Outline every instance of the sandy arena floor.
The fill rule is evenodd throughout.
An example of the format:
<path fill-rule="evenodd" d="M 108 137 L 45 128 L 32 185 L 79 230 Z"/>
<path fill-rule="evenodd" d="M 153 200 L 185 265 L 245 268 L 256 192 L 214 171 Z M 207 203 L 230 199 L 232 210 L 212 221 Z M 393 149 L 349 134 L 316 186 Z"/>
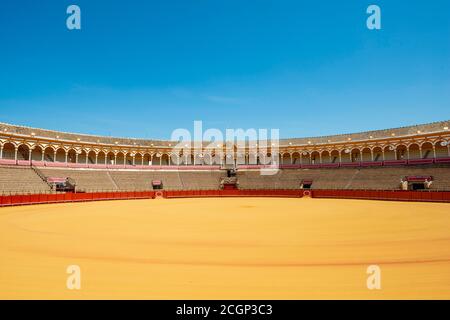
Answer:
<path fill-rule="evenodd" d="M 450 204 L 393 202 L 349 200 L 235 198 L 223 199 L 208 199 L 146 200 L 79 203 L 0 208 L 0 299 L 24 298 L 77 299 L 105 298 L 170 299 L 248 299 L 359 298 L 366 299 L 427 298 L 450 299 Z M 69 290 L 66 286 L 67 276 L 66 270 L 69 265 L 78 265 L 81 269 L 81 290 Z M 368 266 L 374 264 L 381 267 L 381 290 L 368 290 L 366 284 Z"/>

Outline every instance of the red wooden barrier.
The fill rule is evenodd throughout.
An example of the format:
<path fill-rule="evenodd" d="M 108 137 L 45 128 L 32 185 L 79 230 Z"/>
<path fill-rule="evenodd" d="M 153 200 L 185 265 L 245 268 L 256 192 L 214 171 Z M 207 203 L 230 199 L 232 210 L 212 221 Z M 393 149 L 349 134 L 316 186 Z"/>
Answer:
<path fill-rule="evenodd" d="M 321 190 L 312 190 L 312 198 L 337 198 L 360 199 L 383 200 L 409 201 L 440 202 L 450 202 L 450 192 L 440 191 L 413 191 L 391 190 Z"/>
<path fill-rule="evenodd" d="M 52 203 L 107 200 L 110 199 L 146 199 L 155 198 L 155 191 L 143 191 L 139 192 L 107 192 L 85 193 L 72 193 L 25 195 L 8 195 L 0 196 L 0 206 Z M 384 200 L 442 202 L 450 202 L 450 191 L 432 192 L 434 191 L 412 191 L 390 190 L 308 190 L 313 198 L 338 198 L 361 199 Z M 303 197 L 303 190 L 195 190 L 197 191 L 189 190 L 165 191 L 162 190 L 157 192 L 162 194 L 164 198 L 191 197 L 297 197 Z"/>
<path fill-rule="evenodd" d="M 6 205 L 11 205 L 11 196 L 5 196 L 4 199 L 3 204 Z"/>

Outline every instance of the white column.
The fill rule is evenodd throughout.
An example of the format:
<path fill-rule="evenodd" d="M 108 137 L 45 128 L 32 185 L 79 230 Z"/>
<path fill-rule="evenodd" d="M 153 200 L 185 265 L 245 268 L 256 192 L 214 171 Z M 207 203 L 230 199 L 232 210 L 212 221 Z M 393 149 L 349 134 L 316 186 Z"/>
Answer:
<path fill-rule="evenodd" d="M 29 161 L 31 164 L 32 158 L 32 149 L 30 149 L 29 152 Z"/>
<path fill-rule="evenodd" d="M 76 153 L 76 158 L 75 161 L 76 159 L 75 163 L 78 163 L 78 153 Z"/>
<path fill-rule="evenodd" d="M 42 152 L 41 161 L 44 162 L 45 160 L 45 150 L 42 150 Z"/>
<path fill-rule="evenodd" d="M 434 144 L 433 146 L 433 154 L 435 160 L 436 158 L 436 149 Z"/>
<path fill-rule="evenodd" d="M 15 150 L 15 160 L 17 163 L 18 157 L 18 147 L 16 147 Z"/>
<path fill-rule="evenodd" d="M 135 164 L 135 157 L 133 154 L 132 158 L 133 162 L 132 160 L 133 167 Z"/>
<path fill-rule="evenodd" d="M 68 151 L 66 151 L 65 154 L 65 163 L 69 162 L 68 161 Z"/>
<path fill-rule="evenodd" d="M 374 160 L 374 156 L 373 149 L 371 149 L 371 159 L 372 163 Z"/>
<path fill-rule="evenodd" d="M 98 154 L 96 154 L 95 157 L 95 163 L 97 166 L 98 162 Z"/>
<path fill-rule="evenodd" d="M 0 149 L 0 159 L 4 158 L 3 157 L 3 147 L 1 144 Z"/>

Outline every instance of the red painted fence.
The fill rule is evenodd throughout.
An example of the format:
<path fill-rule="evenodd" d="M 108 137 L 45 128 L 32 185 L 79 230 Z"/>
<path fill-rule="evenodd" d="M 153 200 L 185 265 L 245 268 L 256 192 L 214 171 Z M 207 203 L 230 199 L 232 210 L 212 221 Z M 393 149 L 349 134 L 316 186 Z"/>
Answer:
<path fill-rule="evenodd" d="M 391 190 L 312 190 L 312 198 L 326 198 L 349 199 L 358 199 L 381 200 L 406 201 L 438 202 L 450 202 L 450 191 L 413 191 Z"/>
<path fill-rule="evenodd" d="M 54 203 L 75 202 L 110 200 L 148 199 L 155 198 L 155 191 L 143 191 L 141 192 L 104 192 L 82 193 L 69 193 L 47 194 L 12 195 L 6 195 L 0 196 L 0 207 L 7 206 L 21 205 L 42 204 Z"/>
<path fill-rule="evenodd" d="M 39 204 L 75 202 L 109 200 L 150 199 L 154 199 L 159 194 L 164 198 L 186 198 L 209 197 L 284 197 L 299 198 L 305 196 L 310 196 L 314 198 L 360 199 L 375 200 L 412 201 L 439 202 L 450 202 L 450 191 L 411 191 L 389 190 L 278 190 L 196 190 L 160 191 L 122 192 L 109 192 L 75 193 L 43 194 L 17 195 L 6 195 L 0 196 L 0 207 L 9 206 Z"/>
<path fill-rule="evenodd" d="M 177 198 L 200 197 L 295 197 L 295 198 L 303 196 L 303 190 L 285 190 L 278 189 L 274 190 L 189 190 L 167 191 L 164 192 L 164 198 Z"/>

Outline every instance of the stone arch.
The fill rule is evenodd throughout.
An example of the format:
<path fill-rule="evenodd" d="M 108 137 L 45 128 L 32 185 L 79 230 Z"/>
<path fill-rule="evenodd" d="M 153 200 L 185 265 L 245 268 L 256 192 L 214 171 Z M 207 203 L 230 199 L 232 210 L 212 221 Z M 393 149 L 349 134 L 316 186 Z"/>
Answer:
<path fill-rule="evenodd" d="M 195 153 L 194 158 L 195 162 L 192 164 L 198 165 L 202 165 L 203 163 L 203 157 L 202 153 Z M 165 161 L 165 154 L 163 154 L 162 157 L 162 165 L 164 165 Z"/>
<path fill-rule="evenodd" d="M 168 166 L 170 163 L 170 158 L 168 154 L 164 153 L 161 156 L 161 165 L 166 166 Z"/>
<path fill-rule="evenodd" d="M 110 151 L 106 153 L 106 161 L 107 165 L 115 165 L 116 163 L 115 159 L 116 159 L 114 152 Z"/>
<path fill-rule="evenodd" d="M 311 155 L 309 151 L 305 151 L 301 152 L 301 164 L 307 165 L 312 163 L 311 162 L 310 159 L 311 161 L 310 155 Z"/>
<path fill-rule="evenodd" d="M 373 157 L 373 161 L 383 161 L 383 151 L 382 147 L 378 146 L 376 146 L 372 149 Z"/>
<path fill-rule="evenodd" d="M 61 147 L 56 150 L 54 162 L 62 162 L 62 163 L 66 162 L 66 151 Z"/>
<path fill-rule="evenodd" d="M 445 140 L 439 140 L 434 143 L 436 153 L 436 158 L 441 158 L 450 157 L 450 149 L 449 142 Z"/>
<path fill-rule="evenodd" d="M 352 157 L 351 159 L 352 153 L 352 149 L 350 148 L 345 148 L 340 151 L 341 153 L 341 162 L 343 163 L 347 163 L 352 162 Z"/>
<path fill-rule="evenodd" d="M 28 145 L 24 144 L 20 144 L 18 147 L 17 152 L 17 160 L 21 160 L 28 161 L 30 160 L 30 148 Z"/>
<path fill-rule="evenodd" d="M 125 164 L 128 165 L 133 165 L 133 155 L 130 153 L 126 153 L 124 157 L 125 161 Z"/>
<path fill-rule="evenodd" d="M 387 145 L 382 149 L 384 150 L 385 160 L 396 160 L 396 156 L 395 147 L 391 145 Z"/>
<path fill-rule="evenodd" d="M 321 163 L 320 159 L 321 159 L 320 153 L 316 150 L 311 152 L 311 164 L 319 164 Z"/>
<path fill-rule="evenodd" d="M 49 146 L 44 149 L 44 161 L 51 162 L 55 162 L 55 149 L 53 147 Z"/>
<path fill-rule="evenodd" d="M 361 149 L 355 147 L 351 149 L 350 154 L 350 162 L 361 162 Z"/>
<path fill-rule="evenodd" d="M 330 163 L 339 163 L 340 161 L 340 154 L 339 150 L 333 150 L 331 151 L 330 152 Z"/>
<path fill-rule="evenodd" d="M 77 161 L 77 151 L 74 149 L 69 149 L 67 152 L 67 163 L 76 163 Z"/>
<path fill-rule="evenodd" d="M 433 145 L 431 142 L 427 141 L 427 142 L 422 143 L 421 147 L 422 151 L 422 158 L 425 159 L 430 159 L 434 158 L 434 152 Z"/>
<path fill-rule="evenodd" d="M 228 153 L 224 155 L 224 161 L 226 164 L 230 164 L 234 163 L 234 157 L 233 153 Z M 258 163 L 260 162 L 259 155 L 258 153 Z"/>
<path fill-rule="evenodd" d="M 140 153 L 136 153 L 135 156 L 135 165 L 143 165 L 143 155 Z"/>
<path fill-rule="evenodd" d="M 330 151 L 326 150 L 325 150 L 321 152 L 321 155 L 322 163 L 327 164 L 327 163 L 331 163 L 331 156 Z"/>
<path fill-rule="evenodd" d="M 152 157 L 150 153 L 145 153 L 143 156 L 143 165 L 147 166 L 151 164 L 152 160 Z"/>
<path fill-rule="evenodd" d="M 81 151 L 78 156 L 78 163 L 82 164 L 86 164 L 87 162 L 87 151 L 85 150 L 81 150 Z"/>
<path fill-rule="evenodd" d="M 152 165 L 159 166 L 162 164 L 162 153 L 158 152 L 159 153 L 154 154 L 152 158 Z"/>
<path fill-rule="evenodd" d="M 203 157 L 203 161 L 205 165 L 213 165 L 213 161 L 214 159 L 212 153 L 205 153 Z M 177 165 L 177 162 L 172 163 L 175 165 Z M 176 155 L 174 159 L 178 159 L 176 157 Z M 245 159 L 244 160 L 245 162 Z"/>
<path fill-rule="evenodd" d="M 31 160 L 34 161 L 43 161 L 43 148 L 40 146 L 38 145 L 33 148 L 32 153 Z"/>
<path fill-rule="evenodd" d="M 361 152 L 362 156 L 361 161 L 366 162 L 368 162 L 373 161 L 372 156 L 372 152 L 370 148 L 369 147 L 365 147 L 361 149 Z"/>
<path fill-rule="evenodd" d="M 97 155 L 97 156 L 96 160 L 97 158 L 96 164 L 107 164 L 107 162 L 106 155 L 104 151 L 99 151 Z"/>
<path fill-rule="evenodd" d="M 116 162 L 115 160 L 115 165 L 125 165 L 125 154 L 121 151 L 117 153 L 115 158 Z"/>
<path fill-rule="evenodd" d="M 96 155 L 95 151 L 92 150 L 87 153 L 87 163 L 90 164 L 95 164 L 96 162 Z"/>
<path fill-rule="evenodd" d="M 396 151 L 395 149 L 396 155 L 396 159 L 399 160 L 407 160 L 408 158 L 408 150 L 405 144 L 400 144 L 396 146 Z"/>
<path fill-rule="evenodd" d="M 281 156 L 281 164 L 288 165 L 292 163 L 292 154 L 288 153 L 283 153 Z"/>
<path fill-rule="evenodd" d="M 421 149 L 419 144 L 417 143 L 413 143 L 409 145 L 408 148 L 409 159 L 420 159 L 421 157 Z"/>
<path fill-rule="evenodd" d="M 13 160 L 15 159 L 15 155 L 16 145 L 11 142 L 7 142 L 3 145 L 2 158 L 5 159 Z"/>

